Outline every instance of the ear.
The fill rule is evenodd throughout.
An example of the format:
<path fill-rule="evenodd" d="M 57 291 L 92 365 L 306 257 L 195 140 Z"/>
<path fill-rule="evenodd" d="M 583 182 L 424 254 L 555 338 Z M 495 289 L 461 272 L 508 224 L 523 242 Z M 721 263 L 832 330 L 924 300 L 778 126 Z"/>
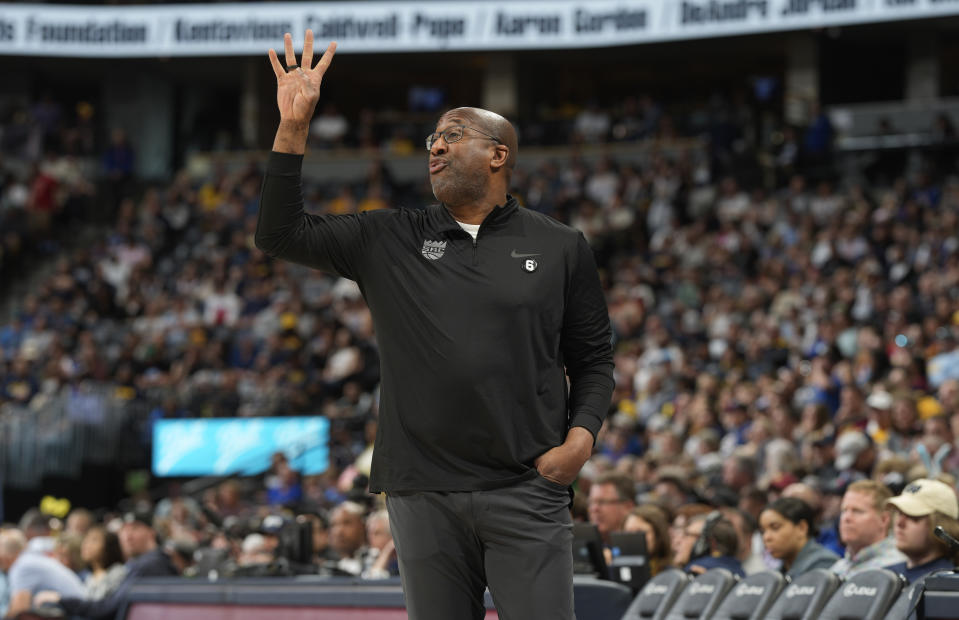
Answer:
<path fill-rule="evenodd" d="M 490 164 L 491 169 L 493 172 L 497 172 L 505 167 L 509 154 L 509 147 L 502 144 L 494 144 L 494 153 L 491 159 Z"/>
<path fill-rule="evenodd" d="M 797 526 L 802 532 L 805 537 L 809 537 L 809 533 L 810 527 L 809 523 L 805 519 L 800 520 Z"/>

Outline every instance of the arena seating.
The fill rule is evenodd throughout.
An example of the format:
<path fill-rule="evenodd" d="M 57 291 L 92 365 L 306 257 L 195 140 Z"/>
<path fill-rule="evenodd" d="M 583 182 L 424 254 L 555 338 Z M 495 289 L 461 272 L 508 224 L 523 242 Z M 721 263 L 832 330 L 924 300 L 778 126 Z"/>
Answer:
<path fill-rule="evenodd" d="M 898 597 L 889 609 L 886 616 L 891 620 L 909 620 L 910 617 L 915 617 L 915 614 L 909 614 L 913 604 L 912 597 L 915 592 L 917 586 L 914 584 L 910 586 L 903 588 Z"/>
<path fill-rule="evenodd" d="M 817 617 L 828 600 L 838 587 L 841 580 L 833 573 L 825 569 L 816 569 L 801 576 L 785 588 L 776 601 L 766 617 L 772 620 L 811 620 Z"/>
<path fill-rule="evenodd" d="M 885 569 L 864 571 L 843 582 L 835 574 L 823 569 L 808 572 L 791 583 L 778 572 L 768 571 L 754 574 L 736 583 L 737 579 L 725 569 L 712 569 L 694 579 L 674 568 L 653 578 L 639 593 L 621 620 L 679 620 L 696 618 L 702 620 L 758 620 L 762 619 L 821 620 L 870 620 L 882 618 L 889 620 L 906 620 L 913 588 L 903 588 L 904 579 Z"/>
<path fill-rule="evenodd" d="M 833 595 L 819 617 L 823 620 L 837 620 L 851 618 L 879 618 L 884 617 L 890 606 L 902 589 L 904 581 L 899 575 L 884 569 L 862 571 L 850 577 Z"/>
<path fill-rule="evenodd" d="M 668 614 L 665 620 L 682 620 L 696 618 L 711 617 L 726 595 L 736 583 L 736 577 L 730 572 L 724 569 L 716 568 L 694 578 L 688 587 L 684 589 Z"/>
<path fill-rule="evenodd" d="M 766 613 L 784 588 L 786 584 L 785 578 L 777 572 L 767 571 L 751 575 L 737 584 L 729 594 L 725 597 L 714 615 L 712 620 L 760 620 L 766 617 Z"/>
<path fill-rule="evenodd" d="M 621 620 L 663 620 L 676 600 L 690 581 L 689 575 L 679 569 L 667 569 L 649 581 L 638 594 Z"/>

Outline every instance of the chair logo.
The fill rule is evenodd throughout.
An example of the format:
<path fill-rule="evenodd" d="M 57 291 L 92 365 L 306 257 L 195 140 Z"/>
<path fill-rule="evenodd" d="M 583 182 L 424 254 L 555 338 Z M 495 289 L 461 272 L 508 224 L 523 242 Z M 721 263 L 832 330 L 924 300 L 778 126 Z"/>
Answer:
<path fill-rule="evenodd" d="M 438 260 L 444 255 L 447 241 L 442 241 L 424 240 L 424 243 L 421 252 L 424 257 L 430 260 Z"/>
<path fill-rule="evenodd" d="M 790 585 L 787 589 L 785 594 L 786 598 L 792 598 L 796 596 L 812 596 L 815 592 L 815 587 L 811 586 L 806 586 Z"/>
<path fill-rule="evenodd" d="M 862 596 L 869 596 L 871 597 L 876 595 L 878 590 L 874 587 L 858 586 L 854 583 L 850 583 L 843 588 L 843 597 Z"/>
<path fill-rule="evenodd" d="M 736 597 L 749 596 L 760 596 L 764 593 L 765 589 L 764 587 L 750 585 L 743 583 L 736 588 L 735 593 Z"/>
<path fill-rule="evenodd" d="M 668 587 L 664 585 L 650 584 L 644 589 L 644 593 L 648 595 L 662 595 L 667 593 Z"/>
<path fill-rule="evenodd" d="M 712 594 L 715 590 L 715 586 L 710 584 L 693 583 L 690 587 L 690 592 L 692 595 L 701 594 Z"/>

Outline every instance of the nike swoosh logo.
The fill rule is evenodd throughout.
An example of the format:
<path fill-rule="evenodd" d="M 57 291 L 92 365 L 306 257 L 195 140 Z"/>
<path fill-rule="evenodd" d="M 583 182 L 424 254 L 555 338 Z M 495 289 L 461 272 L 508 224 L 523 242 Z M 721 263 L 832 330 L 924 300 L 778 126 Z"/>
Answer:
<path fill-rule="evenodd" d="M 515 249 L 511 253 L 511 258 L 525 258 L 539 256 L 541 253 L 517 253 Z"/>

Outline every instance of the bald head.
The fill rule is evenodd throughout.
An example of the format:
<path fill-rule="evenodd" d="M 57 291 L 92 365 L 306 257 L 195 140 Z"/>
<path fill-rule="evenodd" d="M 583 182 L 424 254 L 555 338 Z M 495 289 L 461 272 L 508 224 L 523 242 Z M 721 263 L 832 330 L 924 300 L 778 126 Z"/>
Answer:
<path fill-rule="evenodd" d="M 518 139 L 513 125 L 503 116 L 485 109 L 470 107 L 460 107 L 448 111 L 440 118 L 439 123 L 454 119 L 461 119 L 471 126 L 497 138 L 502 145 L 506 146 L 509 152 L 506 160 L 505 169 L 508 178 L 510 177 L 514 168 L 518 151 Z"/>
<path fill-rule="evenodd" d="M 789 497 L 799 499 L 806 503 L 817 514 L 822 508 L 822 496 L 820 492 L 808 484 L 798 482 L 789 485 L 784 489 L 781 495 L 783 497 Z"/>

